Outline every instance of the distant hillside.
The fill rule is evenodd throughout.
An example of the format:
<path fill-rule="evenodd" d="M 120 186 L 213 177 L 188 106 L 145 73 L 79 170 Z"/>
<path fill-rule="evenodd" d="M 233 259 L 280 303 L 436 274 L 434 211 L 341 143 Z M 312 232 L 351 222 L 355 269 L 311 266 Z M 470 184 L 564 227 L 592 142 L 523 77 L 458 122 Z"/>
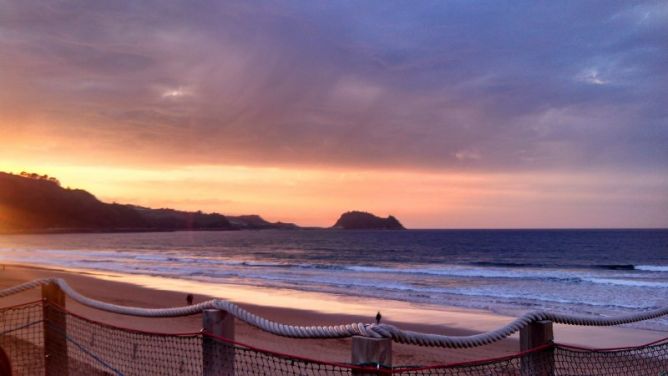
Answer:
<path fill-rule="evenodd" d="M 233 226 L 237 227 L 240 229 L 296 229 L 301 228 L 295 224 L 291 223 L 277 222 L 269 222 L 264 219 L 258 215 L 242 215 L 240 216 L 227 216 L 227 218 Z"/>
<path fill-rule="evenodd" d="M 221 214 L 215 213 L 189 212 L 170 209 L 153 209 L 130 205 L 113 204 L 103 203 L 85 190 L 62 188 L 56 178 L 24 173 L 17 175 L 0 172 L 0 232 L 89 231 L 158 231 L 181 230 L 234 230 L 239 229 L 298 228 L 295 224 L 271 223 L 256 215 L 235 217 L 228 218 Z"/>
<path fill-rule="evenodd" d="M 340 229 L 352 230 L 359 229 L 373 229 L 396 230 L 401 230 L 405 229 L 401 223 L 394 217 L 390 215 L 386 218 L 382 218 L 366 212 L 356 211 L 351 211 L 343 214 L 341 216 L 333 227 Z"/>

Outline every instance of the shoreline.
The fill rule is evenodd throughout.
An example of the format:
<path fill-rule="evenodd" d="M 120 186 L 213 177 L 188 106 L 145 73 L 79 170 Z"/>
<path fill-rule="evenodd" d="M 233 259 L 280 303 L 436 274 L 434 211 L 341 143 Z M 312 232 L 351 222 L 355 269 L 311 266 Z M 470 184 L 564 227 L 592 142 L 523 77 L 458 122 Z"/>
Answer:
<path fill-rule="evenodd" d="M 60 270 L 16 264 L 5 264 L 5 270 L 0 270 L 0 289 L 39 278 L 55 277 L 65 279 L 72 287 L 87 297 L 119 305 L 161 308 L 186 305 L 185 297 L 189 290 L 178 292 L 144 287 L 136 280 L 122 280 L 124 276 Z M 262 349 L 333 362 L 350 362 L 351 339 L 292 339 L 269 334 L 235 319 L 236 341 Z M 507 339 L 497 343 L 476 349 L 454 349 L 428 348 L 410 345 L 393 344 L 394 364 L 438 364 L 473 360 L 511 354 L 518 351 L 519 345 L 517 339 Z M 147 318 L 123 316 L 86 307 L 67 299 L 68 310 L 93 320 L 123 328 L 165 333 L 187 333 L 198 332 L 201 328 L 201 315 L 171 318 Z M 273 321 L 290 324 L 313 325 L 343 324 L 353 322 L 371 322 L 373 317 L 346 313 L 323 313 L 316 310 L 320 306 L 280 307 L 238 302 L 243 308 Z M 427 324 L 412 324 L 401 328 L 419 331 L 436 332 L 449 335 L 470 335 L 473 331 Z M 36 300 L 41 297 L 39 289 L 34 289 L 12 297 L 0 299 L 0 306 L 9 306 Z M 208 300 L 211 296 L 196 293 L 194 303 Z M 148 277 L 155 282 L 156 277 Z"/>
<path fill-rule="evenodd" d="M 92 270 L 63 268 L 38 265 L 11 263 L 3 263 L 9 268 L 30 271 L 34 271 L 39 274 L 57 274 L 66 279 L 70 276 L 89 278 L 114 284 L 119 284 L 137 288 L 183 295 L 195 293 L 195 303 L 210 299 L 225 299 L 245 307 L 249 306 L 261 310 L 280 310 L 301 311 L 325 317 L 356 317 L 361 322 L 372 322 L 378 309 L 372 307 L 380 307 L 383 313 L 383 322 L 401 325 L 433 327 L 444 326 L 462 333 L 471 334 L 495 328 L 495 324 L 502 325 L 514 318 L 480 310 L 456 307 L 450 307 L 362 297 L 351 297 L 333 294 L 267 287 L 255 287 L 246 285 L 220 284 L 166 277 Z M 470 324 L 481 324 L 484 329 L 476 330 L 469 328 Z M 443 313 L 449 314 L 448 320 L 440 319 Z M 295 307 L 296 303 L 301 303 L 302 308 Z M 416 321 L 424 321 L 424 324 L 416 324 Z"/>
<path fill-rule="evenodd" d="M 373 322 L 373 318 L 379 309 L 383 315 L 383 321 L 408 330 L 460 336 L 496 329 L 514 318 L 485 311 L 375 299 L 358 298 L 271 288 L 216 284 L 160 277 L 81 270 L 70 270 L 50 268 L 39 265 L 13 264 L 6 263 L 1 272 L 0 289 L 38 278 L 55 277 L 63 278 L 74 288 L 89 297 L 116 304 L 157 308 L 185 305 L 185 294 L 194 293 L 196 304 L 214 297 L 227 299 L 252 312 L 274 321 L 290 324 L 311 325 L 343 324 L 353 322 Z M 312 340 L 283 338 L 263 332 L 236 320 L 237 340 L 262 348 L 331 361 L 349 362 L 350 339 Z M 394 344 L 395 364 L 430 364 L 472 360 L 509 354 L 519 351 L 518 334 L 494 344 L 472 349 L 444 349 Z M 633 346 L 666 337 L 666 332 L 620 327 L 595 328 L 555 325 L 555 338 L 557 342 L 599 347 Z M 122 327 L 159 332 L 165 332 L 165 327 L 170 327 L 169 332 L 197 332 L 201 327 L 201 318 L 197 315 L 179 318 L 164 319 L 128 317 L 95 310 L 68 300 L 68 308 L 91 319 Z M 0 299 L 0 307 L 38 299 L 40 292 L 36 289 L 13 297 Z"/>
<path fill-rule="evenodd" d="M 596 231 L 600 232 L 611 231 L 663 231 L 668 230 L 668 227 L 583 227 L 579 228 L 559 227 L 531 227 L 525 228 L 521 227 L 513 228 L 500 227 L 496 228 L 476 228 L 472 227 L 454 228 L 419 228 L 389 229 L 347 229 L 330 227 L 308 226 L 299 226 L 296 228 L 246 228 L 242 227 L 230 228 L 166 228 L 162 229 L 156 228 L 108 228 L 104 229 L 88 228 L 37 229 L 35 230 L 1 230 L 0 235 L 46 235 L 69 234 L 96 234 L 119 233 L 154 233 L 177 232 L 218 232 L 241 231 L 317 231 L 321 230 L 328 231 L 332 230 L 337 231 L 448 231 L 454 232 L 463 231 L 498 231 L 502 232 L 523 231 Z"/>

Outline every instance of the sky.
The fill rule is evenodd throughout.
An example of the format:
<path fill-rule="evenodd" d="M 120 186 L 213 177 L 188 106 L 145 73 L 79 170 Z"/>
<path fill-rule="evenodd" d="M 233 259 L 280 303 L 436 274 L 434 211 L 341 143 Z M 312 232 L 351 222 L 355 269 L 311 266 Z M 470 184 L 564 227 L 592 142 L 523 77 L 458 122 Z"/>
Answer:
<path fill-rule="evenodd" d="M 0 171 L 31 171 L 58 177 L 64 185 L 91 190 L 100 200 L 229 214 L 259 213 L 268 219 L 322 226 L 332 225 L 341 212 L 356 209 L 397 216 L 408 228 L 668 227 L 668 1 L 568 1 L 564 2 L 484 1 L 150 1 L 38 1 L 0 0 Z"/>

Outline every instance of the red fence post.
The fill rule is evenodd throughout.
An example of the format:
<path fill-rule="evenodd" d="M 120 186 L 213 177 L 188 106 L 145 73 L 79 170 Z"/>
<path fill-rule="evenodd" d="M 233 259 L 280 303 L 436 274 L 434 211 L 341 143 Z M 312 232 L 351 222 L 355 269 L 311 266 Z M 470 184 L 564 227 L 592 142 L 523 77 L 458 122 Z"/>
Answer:
<path fill-rule="evenodd" d="M 553 343 L 554 338 L 553 333 L 553 321 L 545 320 L 533 322 L 520 330 L 520 351 L 526 351 L 544 345 Z M 555 367 L 554 356 L 554 351 L 551 347 L 546 350 L 526 355 L 521 360 L 521 374 L 524 376 L 553 376 Z"/>
<path fill-rule="evenodd" d="M 205 334 L 203 337 L 203 376 L 234 376 L 235 372 L 235 348 L 233 344 L 225 342 L 209 337 Z M 234 316 L 224 311 L 215 309 L 203 310 L 203 331 L 207 333 L 234 341 L 235 337 L 234 322 Z"/>
<path fill-rule="evenodd" d="M 42 286 L 43 310 L 43 316 L 45 371 L 45 376 L 68 375 L 68 347 L 66 334 L 67 332 L 67 322 L 65 313 L 55 307 L 65 308 L 65 294 L 56 283 L 50 283 Z"/>
<path fill-rule="evenodd" d="M 372 338 L 357 336 L 352 337 L 352 355 L 351 359 L 353 365 L 368 366 L 380 366 L 379 372 L 370 372 L 358 370 L 353 370 L 352 374 L 356 376 L 367 375 L 381 375 L 386 374 L 382 369 L 392 366 L 392 339 L 388 338 Z"/>

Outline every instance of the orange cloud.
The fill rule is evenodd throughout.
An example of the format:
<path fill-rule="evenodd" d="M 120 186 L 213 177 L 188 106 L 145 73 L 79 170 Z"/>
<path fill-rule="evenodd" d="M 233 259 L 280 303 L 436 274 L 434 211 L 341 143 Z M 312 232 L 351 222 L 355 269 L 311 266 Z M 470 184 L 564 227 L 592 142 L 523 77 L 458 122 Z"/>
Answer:
<path fill-rule="evenodd" d="M 217 211 L 226 214 L 260 214 L 271 220 L 290 221 L 303 225 L 330 226 L 343 211 L 354 209 L 368 210 L 384 216 L 392 213 L 412 228 L 469 228 L 492 227 L 498 228 L 537 227 L 654 227 L 668 224 L 668 216 L 661 208 L 668 204 L 668 198 L 663 194 L 668 186 L 668 179 L 648 176 L 624 177 L 602 174 L 469 174 L 428 171 L 396 171 L 331 168 L 323 169 L 255 167 L 227 165 L 199 165 L 165 169 L 43 164 L 27 166 L 23 169 L 56 176 L 66 185 L 87 189 L 103 200 L 157 207 L 170 207 L 189 210 Z M 0 169 L 18 171 L 20 162 L 13 163 L 1 162 Z M 640 197 L 635 194 L 640 188 L 646 193 Z"/>

